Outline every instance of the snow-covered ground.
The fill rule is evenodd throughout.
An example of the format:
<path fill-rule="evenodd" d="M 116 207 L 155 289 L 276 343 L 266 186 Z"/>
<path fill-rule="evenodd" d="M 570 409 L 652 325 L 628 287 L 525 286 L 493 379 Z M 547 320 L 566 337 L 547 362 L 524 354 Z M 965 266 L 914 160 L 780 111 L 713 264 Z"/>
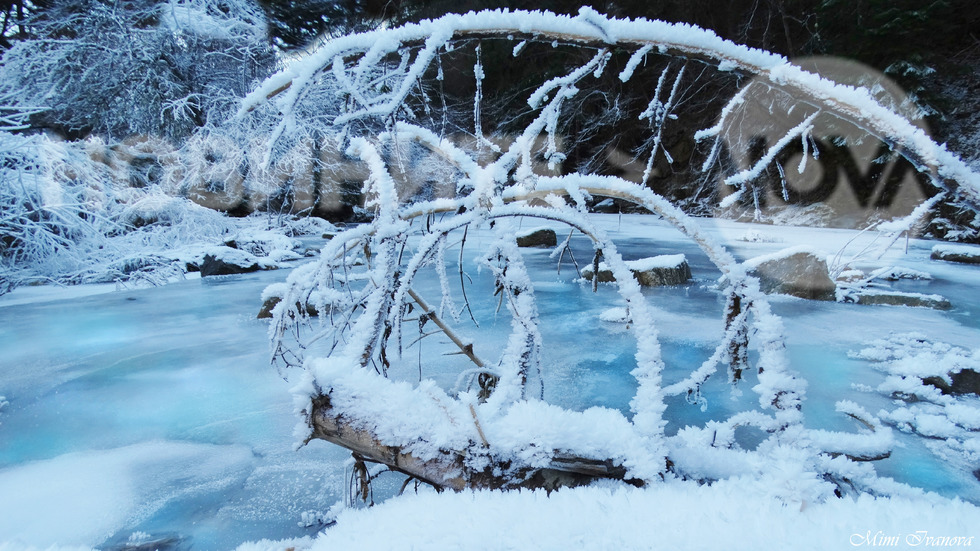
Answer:
<path fill-rule="evenodd" d="M 742 260 L 800 245 L 825 252 L 832 269 L 865 273 L 892 265 L 933 277 L 887 283 L 900 291 L 943 295 L 954 305 L 950 310 L 818 302 L 772 296 L 773 310 L 785 320 L 792 369 L 809 383 L 804 410 L 807 427 L 856 432 L 858 423 L 835 411 L 835 403 L 845 399 L 894 424 L 897 445 L 890 458 L 876 462 L 877 473 L 936 494 L 787 503 L 773 481 L 792 479 L 792 473 L 764 472 L 703 486 L 677 481 L 641 490 L 611 484 L 547 494 L 533 492 L 441 494 L 408 491 L 371 509 L 347 509 L 318 537 L 347 491 L 348 452 L 317 440 L 294 452 L 291 387 L 269 366 L 267 324 L 255 318 L 263 288 L 286 277 L 286 270 L 183 281 L 151 289 L 78 288 L 17 288 L 0 301 L 0 550 L 59 547 L 131 548 L 150 541 L 174 549 L 326 549 L 617 548 L 638 549 L 769 548 L 836 549 L 883 546 L 980 546 L 980 484 L 973 472 L 980 464 L 974 415 L 979 399 L 964 397 L 951 404 L 910 404 L 893 400 L 883 389 L 902 367 L 870 351 L 883 342 L 906 342 L 911 332 L 947 347 L 930 351 L 935 358 L 967 357 L 980 345 L 980 267 L 929 260 L 933 242 L 902 240 L 879 255 L 871 233 L 701 221 Z M 559 273 L 548 249 L 525 251 L 541 314 L 543 339 L 553 343 L 543 376 L 546 400 L 579 411 L 596 404 L 626 412 L 637 383 L 630 375 L 635 347 L 628 328 L 607 313 L 622 304 L 608 284 L 593 292 L 566 258 Z M 683 252 L 695 277 L 689 285 L 645 290 L 664 343 L 665 385 L 675 382 L 709 356 L 722 330 L 724 301 L 714 286 L 719 274 L 691 241 L 651 217 L 605 215 L 599 218 L 627 260 Z M 738 396 L 717 376 L 704 385 L 705 410 L 677 398 L 668 403 L 669 435 L 686 425 L 724 417 L 755 400 L 747 388 Z M 479 299 L 481 285 L 493 285 L 491 276 L 466 265 L 473 280 L 469 293 L 479 329 L 461 321 L 459 333 L 474 336 L 476 354 L 504 348 L 510 316 L 496 313 L 496 298 Z M 442 345 L 428 340 L 407 352 L 395 377 L 418 381 L 418 369 L 447 389 L 453 386 L 466 359 L 433 355 Z M 390 474 L 379 477 L 374 498 L 379 502 L 397 492 L 401 480 Z M 478 255 L 486 237 L 477 232 L 468 238 L 466 261 Z M 415 289 L 423 296 L 439 297 L 438 281 L 420 281 Z M 923 431 L 903 431 L 901 421 L 924 414 Z M 572 241 L 579 264 L 591 260 L 588 243 Z M 943 441 L 921 435 L 929 427 L 948 430 Z M 948 423 L 958 420 L 968 429 L 953 431 Z"/>

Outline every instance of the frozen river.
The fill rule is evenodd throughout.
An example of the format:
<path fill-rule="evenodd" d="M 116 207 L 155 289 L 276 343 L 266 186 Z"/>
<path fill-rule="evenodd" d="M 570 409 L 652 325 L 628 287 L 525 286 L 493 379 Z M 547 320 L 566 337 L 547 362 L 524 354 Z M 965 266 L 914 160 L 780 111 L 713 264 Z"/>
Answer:
<path fill-rule="evenodd" d="M 0 411 L 0 540 L 39 547 L 76 545 L 116 548 L 146 540 L 170 540 L 172 548 L 228 549 L 251 539 L 299 537 L 323 528 L 308 521 L 344 497 L 347 451 L 318 441 L 296 450 L 293 429 L 297 422 L 288 385 L 269 364 L 267 322 L 255 319 L 262 289 L 288 275 L 281 270 L 239 276 L 193 279 L 157 288 L 88 294 L 51 289 L 22 289 L 0 298 L 0 394 L 7 402 Z M 772 305 L 786 323 L 793 369 L 810 383 L 804 408 L 808 426 L 853 432 L 855 423 L 834 412 L 834 401 L 852 399 L 873 413 L 892 404 L 888 397 L 856 390 L 854 384 L 878 385 L 884 376 L 865 361 L 847 357 L 871 340 L 916 330 L 969 349 L 980 347 L 980 267 L 951 265 L 928 260 L 929 243 L 914 241 L 908 256 L 896 248 L 883 259 L 933 274 L 934 280 L 903 283 L 904 289 L 945 295 L 955 306 L 950 312 L 901 307 L 870 307 L 775 297 Z M 541 313 L 544 341 L 561 343 L 545 361 L 545 399 L 577 410 L 596 404 L 626 411 L 636 385 L 630 374 L 635 346 L 626 326 L 599 321 L 599 313 L 619 304 L 612 287 L 600 286 L 598 294 L 575 279 L 575 271 L 567 262 L 558 273 L 548 250 L 527 252 Z M 626 258 L 684 252 L 695 277 L 688 285 L 648 290 L 664 344 L 667 384 L 682 378 L 709 355 L 722 330 L 722 299 L 714 286 L 718 273 L 689 241 L 649 219 L 610 217 L 604 222 Z M 890 459 L 878 463 L 878 473 L 945 495 L 980 503 L 980 483 L 965 464 L 939 459 L 923 438 L 895 431 L 900 443 Z M 683 426 L 725 416 L 756 400 L 748 387 L 734 397 L 722 377 L 715 377 L 704 387 L 709 406 L 705 412 L 679 398 L 668 403 L 669 434 Z M 741 259 L 814 239 L 831 254 L 854 236 L 846 232 L 758 228 L 775 242 L 733 241 Z M 481 324 L 475 350 L 493 350 L 505 341 L 509 316 L 494 313 L 497 301 L 474 299 L 472 310 Z M 427 369 L 425 375 L 451 387 L 459 357 Z M 490 276 L 466 266 L 474 281 L 468 291 L 473 299 Z M 727 225 L 717 232 L 722 237 L 746 234 L 747 228 Z M 575 243 L 579 264 L 592 258 L 584 241 Z M 434 282 L 418 284 L 420 294 L 439 297 Z M 399 480 L 380 485 L 379 497 L 397 487 Z M 468 244 L 474 257 L 481 243 L 477 235 Z M 404 361 L 408 371 L 414 364 L 414 348 Z"/>

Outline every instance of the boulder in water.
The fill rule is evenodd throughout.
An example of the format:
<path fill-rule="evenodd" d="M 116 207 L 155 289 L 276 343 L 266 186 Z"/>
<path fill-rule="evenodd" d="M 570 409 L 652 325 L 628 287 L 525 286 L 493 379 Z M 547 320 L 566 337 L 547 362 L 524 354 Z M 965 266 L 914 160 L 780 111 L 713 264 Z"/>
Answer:
<path fill-rule="evenodd" d="M 555 230 L 548 228 L 538 228 L 522 232 L 517 235 L 517 245 L 520 247 L 553 247 L 557 245 L 557 236 Z"/>
<path fill-rule="evenodd" d="M 803 247 L 792 247 L 779 252 L 750 259 L 745 264 L 750 273 L 759 277 L 761 290 L 767 293 L 785 294 L 807 299 L 832 301 L 836 299 L 836 285 L 829 275 L 829 271 L 823 254 Z"/>
<path fill-rule="evenodd" d="M 692 276 L 688 262 L 684 254 L 664 255 L 629 261 L 625 264 L 630 268 L 640 285 L 653 287 L 658 286 L 676 285 L 686 283 Z M 601 262 L 599 266 L 598 275 L 598 282 L 613 282 L 615 278 L 611 270 L 605 262 Z M 591 280 L 595 277 L 593 266 L 589 265 L 582 269 L 581 274 L 584 279 Z"/>

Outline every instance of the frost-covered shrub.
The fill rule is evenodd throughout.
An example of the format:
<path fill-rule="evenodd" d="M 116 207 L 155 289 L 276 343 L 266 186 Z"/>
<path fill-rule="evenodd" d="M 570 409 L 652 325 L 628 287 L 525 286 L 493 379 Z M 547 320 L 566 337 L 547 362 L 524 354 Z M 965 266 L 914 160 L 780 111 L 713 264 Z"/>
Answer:
<path fill-rule="evenodd" d="M 41 135 L 27 136 L 0 133 L 0 180 L 3 184 L 0 188 L 0 261 L 4 263 L 7 288 L 15 283 L 23 267 L 30 267 L 38 273 L 50 274 L 54 277 L 78 270 L 84 262 L 84 255 L 104 244 L 105 238 L 121 229 L 108 212 L 116 197 L 103 168 L 87 159 L 84 152 L 66 143 L 53 141 Z"/>
<path fill-rule="evenodd" d="M 111 165 L 90 154 L 92 143 L 55 141 L 42 135 L 20 135 L 0 133 L 0 265 L 0 289 L 5 292 L 22 283 L 140 282 L 158 284 L 181 277 L 183 272 L 171 258 L 173 250 L 198 242 L 220 243 L 232 230 L 233 225 L 219 213 L 198 205 L 185 198 L 171 196 L 158 186 L 134 187 L 116 177 Z"/>
<path fill-rule="evenodd" d="M 196 128 L 206 123 L 209 116 L 219 116 L 237 101 L 254 80 L 265 76 L 274 63 L 271 46 L 265 36 L 265 18 L 260 8 L 248 0 L 172 0 L 168 1 L 142 0 L 121 3 L 98 0 L 85 0 L 78 2 L 54 2 L 39 9 L 30 20 L 31 37 L 17 42 L 4 53 L 0 71 L 0 93 L 7 95 L 18 105 L 39 109 L 32 120 L 33 126 L 52 129 L 72 138 L 94 134 L 119 140 L 147 134 L 180 143 Z"/>

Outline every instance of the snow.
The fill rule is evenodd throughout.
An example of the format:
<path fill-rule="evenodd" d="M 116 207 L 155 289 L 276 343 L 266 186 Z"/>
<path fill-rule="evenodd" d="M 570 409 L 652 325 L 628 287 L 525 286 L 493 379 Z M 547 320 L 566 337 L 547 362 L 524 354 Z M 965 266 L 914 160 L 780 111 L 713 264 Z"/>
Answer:
<path fill-rule="evenodd" d="M 847 549 L 868 544 L 876 535 L 893 537 L 911 547 L 920 536 L 959 537 L 974 546 L 980 539 L 977 529 L 980 511 L 974 506 L 960 502 L 930 504 L 904 499 L 875 499 L 867 496 L 824 503 L 799 503 L 789 506 L 750 480 L 737 479 L 703 487 L 671 483 L 644 489 L 613 486 L 566 489 L 548 495 L 544 492 L 476 492 L 408 495 L 393 499 L 368 510 L 349 510 L 340 515 L 337 525 L 321 534 L 307 549 L 523 549 L 557 550 L 578 549 L 714 549 L 753 550 L 787 546 L 805 550 Z M 431 519 L 445 519 L 435 527 Z"/>
<path fill-rule="evenodd" d="M 90 545 L 104 540 L 113 535 L 121 525 L 137 523 L 178 498 L 197 492 L 219 492 L 234 484 L 241 484 L 252 459 L 251 451 L 247 447 L 150 441 L 115 449 L 72 453 L 0 471 L 0 495 L 4 496 L 4 514 L 0 516 L 0 532 L 7 541 L 24 542 L 40 546 L 67 545 Z"/>
<path fill-rule="evenodd" d="M 826 252 L 809 245 L 799 245 L 788 247 L 772 253 L 757 256 L 747 260 L 743 264 L 748 269 L 755 269 L 765 263 L 773 261 L 782 260 L 793 256 L 797 254 L 806 254 L 811 255 L 817 258 L 826 260 L 828 256 Z"/>
<path fill-rule="evenodd" d="M 644 271 L 661 268 L 674 268 L 679 266 L 687 261 L 685 254 L 675 254 L 673 255 L 662 255 L 629 261 L 625 262 L 631 270 Z"/>
<path fill-rule="evenodd" d="M 667 268 L 676 268 L 682 265 L 686 260 L 685 254 L 674 254 L 672 255 L 661 255 L 633 260 L 626 261 L 625 264 L 630 270 L 638 272 Z M 590 277 L 593 272 L 593 267 L 589 265 L 582 268 L 581 273 L 583 277 Z M 606 262 L 600 262 L 598 266 L 600 272 L 612 270 Z"/>
<path fill-rule="evenodd" d="M 803 546 L 868 543 L 873 530 L 969 539 L 980 497 L 972 468 L 980 460 L 976 399 L 944 396 L 923 377 L 947 377 L 977 362 L 975 276 L 958 267 L 936 267 L 934 278 L 896 284 L 955 290 L 958 312 L 861 311 L 859 306 L 766 298 L 745 268 L 803 251 L 834 250 L 832 273 L 921 265 L 926 244 L 911 242 L 908 259 L 886 249 L 842 260 L 861 235 L 781 229 L 777 252 L 771 241 L 753 239 L 722 247 L 719 239 L 732 227 L 706 228 L 650 189 L 621 178 L 580 174 L 541 177 L 532 170 L 533 146 L 547 134 L 546 158 L 553 169 L 563 158 L 555 137 L 564 104 L 590 74 L 598 79 L 608 64 L 611 47 L 533 91 L 527 102 L 537 113 L 522 134 L 486 166 L 433 132 L 396 120 L 440 52 L 466 36 L 506 36 L 638 48 L 619 77 L 625 82 L 652 49 L 712 60 L 723 70 L 757 74 L 765 82 L 825 106 L 908 152 L 935 181 L 956 180 L 967 197 L 980 197 L 980 177 L 866 92 L 833 83 L 791 65 L 784 58 L 730 43 L 700 28 L 647 20 L 612 20 L 584 6 L 576 16 L 488 10 L 328 40 L 261 85 L 242 104 L 241 114 L 267 103 L 282 116 L 271 145 L 295 126 L 297 106 L 324 75 L 333 76 L 352 109 L 332 120 L 339 125 L 383 118 L 389 132 L 351 139 L 347 152 L 371 169 L 363 188 L 372 224 L 342 232 L 322 249 L 319 261 L 293 270 L 285 284 L 269 273 L 227 280 L 187 281 L 150 292 L 128 292 L 47 303 L 6 303 L 10 321 L 0 331 L 0 503 L 14 544 L 109 546 L 148 542 L 175 525 L 194 547 L 390 546 L 414 542 L 435 511 L 454 522 L 453 530 L 426 530 L 427 545 L 516 548 L 545 535 L 570 549 L 598 541 L 626 548 L 714 546 L 764 548 L 778 540 L 805 535 Z M 554 493 L 428 494 L 392 499 L 370 513 L 342 512 L 337 526 L 314 541 L 303 537 L 330 520 L 339 503 L 347 465 L 331 455 L 286 456 L 284 420 L 298 413 L 301 444 L 310 436 L 313 399 L 327 397 L 333 410 L 356 429 L 427 461 L 458 453 L 471 469 L 492 456 L 495 467 L 514 470 L 547 467 L 561 453 L 608 461 L 643 483 L 643 491 L 612 483 Z M 106 281 L 163 257 L 192 262 L 207 254 L 268 268 L 299 258 L 291 238 L 252 229 L 234 238 L 238 249 L 217 244 L 235 225 L 216 221 L 206 241 L 190 246 L 186 235 L 132 230 L 105 270 L 83 274 L 85 281 Z M 383 150 L 405 136 L 440 154 L 465 174 L 456 189 L 463 195 L 406 207 Z M 523 217 L 563 224 L 572 231 L 560 253 L 575 249 L 597 267 L 602 257 L 617 285 L 591 289 L 553 273 L 554 255 L 523 252 L 513 242 Z M 455 279 L 446 270 L 456 257 L 460 291 L 500 298 L 463 299 L 478 338 L 428 339 L 424 327 L 432 319 L 419 294 L 441 296 L 439 310 L 460 324 Z M 131 226 L 205 217 L 179 202 L 129 196 Z M 631 269 L 672 266 L 691 258 L 698 282 L 678 289 L 640 289 Z M 656 130 L 644 181 L 684 75 L 682 66 L 664 103 L 665 68 L 645 118 Z M 585 210 L 593 195 L 627 199 L 664 219 L 591 217 Z M 781 138 L 757 164 L 727 180 L 745 188 L 781 148 L 798 137 L 805 148 L 814 114 Z M 210 14 L 195 12 L 196 3 L 170 1 L 168 26 L 180 17 L 214 28 Z M 480 111 L 484 76 L 477 45 L 474 133 L 483 141 Z M 855 519 L 855 510 L 889 519 L 866 529 L 825 530 Z M 270 370 L 255 372 L 269 355 L 257 345 L 266 331 L 285 384 Z M 254 320 L 261 298 L 282 297 L 270 326 Z M 494 375 L 495 391 L 458 388 L 479 372 Z M 38 185 L 39 200 L 58 203 L 62 187 Z M 847 457 L 890 455 L 881 469 Z M 922 339 L 897 332 L 916 325 L 930 335 Z M 881 227 L 908 230 L 913 217 Z M 412 224 L 413 216 L 459 213 Z M 737 95 L 722 113 L 722 123 L 742 99 Z M 697 134 L 717 137 L 720 126 Z"/>
<path fill-rule="evenodd" d="M 622 307 L 616 307 L 604 311 L 600 314 L 599 319 L 606 322 L 625 323 L 629 321 L 630 317 L 627 309 Z"/>
<path fill-rule="evenodd" d="M 546 231 L 552 229 L 546 226 L 539 226 L 531 228 L 523 229 L 514 233 L 516 237 L 527 237 L 536 233 L 540 231 Z"/>
<path fill-rule="evenodd" d="M 980 258 L 980 247 L 974 245 L 952 244 L 938 244 L 932 247 L 932 252 L 943 256 L 950 255 L 961 255 L 967 257 L 973 257 Z"/>

